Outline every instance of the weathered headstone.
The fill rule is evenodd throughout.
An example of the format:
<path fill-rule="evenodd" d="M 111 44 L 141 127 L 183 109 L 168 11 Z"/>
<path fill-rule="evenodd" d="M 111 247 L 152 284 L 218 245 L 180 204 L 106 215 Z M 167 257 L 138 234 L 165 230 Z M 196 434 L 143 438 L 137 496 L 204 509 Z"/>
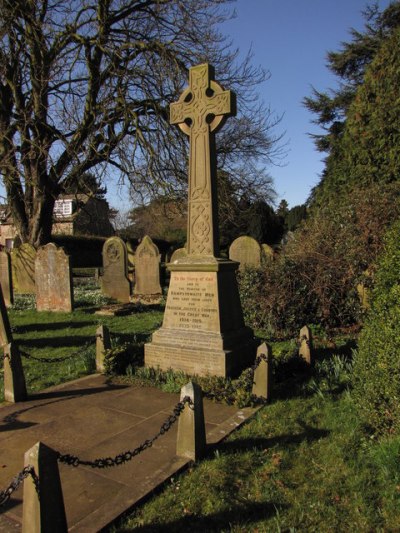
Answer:
<path fill-rule="evenodd" d="M 244 323 L 235 273 L 239 264 L 220 258 L 217 214 L 215 134 L 228 117 L 235 114 L 235 98 L 233 93 L 222 88 L 213 78 L 213 67 L 203 64 L 190 69 L 190 82 L 177 103 L 171 104 L 171 124 L 177 124 L 190 139 L 187 256 L 175 260 L 168 265 L 171 276 L 165 312 L 162 327 L 153 334 L 151 343 L 145 345 L 145 364 L 152 367 L 171 368 L 192 374 L 229 376 L 236 375 L 254 360 L 255 344 L 253 332 Z"/>
<path fill-rule="evenodd" d="M 135 255 L 135 277 L 134 298 L 141 301 L 153 303 L 160 300 L 162 293 L 160 282 L 160 254 L 158 248 L 153 242 L 149 236 L 145 236 L 137 248 Z"/>
<path fill-rule="evenodd" d="M 312 360 L 312 334 L 310 329 L 308 326 L 304 326 L 300 331 L 299 340 L 300 344 L 299 351 L 299 356 L 303 358 L 306 363 L 311 364 Z"/>
<path fill-rule="evenodd" d="M 13 288 L 11 270 L 11 261 L 10 254 L 5 251 L 0 251 L 0 283 L 2 288 L 4 300 L 5 304 L 7 307 L 13 304 L 14 299 L 13 294 Z"/>
<path fill-rule="evenodd" d="M 125 243 L 118 237 L 110 237 L 104 244 L 102 253 L 103 257 L 103 274 L 101 277 L 101 282 L 102 292 L 107 296 L 123 303 L 130 303 L 130 289 L 131 285 L 128 278 L 127 249 Z"/>
<path fill-rule="evenodd" d="M 12 272 L 14 292 L 22 294 L 28 293 L 31 294 L 35 293 L 35 269 L 36 249 L 30 243 L 25 243 L 17 248 L 13 248 L 11 252 L 12 266 Z"/>
<path fill-rule="evenodd" d="M 64 252 L 63 248 L 59 248 L 54 243 L 50 243 L 38 249 L 35 262 L 36 302 L 37 311 L 71 312 L 73 307 L 72 270 L 70 264 L 70 257 Z"/>
<path fill-rule="evenodd" d="M 183 247 L 175 250 L 172 254 L 170 259 L 170 263 L 173 263 L 179 259 L 180 259 L 187 256 L 187 249 L 184 247 Z"/>
<path fill-rule="evenodd" d="M 229 257 L 232 261 L 236 261 L 240 263 L 239 270 L 245 270 L 246 266 L 255 267 L 259 267 L 261 263 L 261 248 L 258 242 L 253 238 L 249 236 L 241 236 L 233 241 L 229 249 Z"/>

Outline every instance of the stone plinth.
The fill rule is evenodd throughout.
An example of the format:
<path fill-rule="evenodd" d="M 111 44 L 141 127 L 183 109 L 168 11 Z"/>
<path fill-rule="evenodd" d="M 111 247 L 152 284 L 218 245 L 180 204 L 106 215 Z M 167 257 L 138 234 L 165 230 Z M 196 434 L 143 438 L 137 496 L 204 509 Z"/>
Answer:
<path fill-rule="evenodd" d="M 162 328 L 153 333 L 152 342 L 145 345 L 145 365 L 165 370 L 171 368 L 190 374 L 204 375 L 233 376 L 237 375 L 254 361 L 256 345 L 252 331 L 244 323 L 235 274 L 238 264 L 228 260 L 216 259 L 200 262 L 194 257 L 188 257 L 167 266 L 172 273 Z"/>
<path fill-rule="evenodd" d="M 219 258 L 219 236 L 217 218 L 218 209 L 217 194 L 217 175 L 215 135 L 228 117 L 235 114 L 236 109 L 234 92 L 225 89 L 214 80 L 214 70 L 211 65 L 203 64 L 191 68 L 189 74 L 189 85 L 180 96 L 179 101 L 170 105 L 170 122 L 177 125 L 190 139 L 188 209 L 188 223 L 186 257 L 173 258 L 169 265 L 171 278 L 163 324 L 161 328 L 153 334 L 152 342 L 145 346 L 145 364 L 165 370 L 170 368 L 192 374 L 205 375 L 234 376 L 253 362 L 255 355 L 255 344 L 252 331 L 244 325 L 236 278 L 237 262 Z"/>

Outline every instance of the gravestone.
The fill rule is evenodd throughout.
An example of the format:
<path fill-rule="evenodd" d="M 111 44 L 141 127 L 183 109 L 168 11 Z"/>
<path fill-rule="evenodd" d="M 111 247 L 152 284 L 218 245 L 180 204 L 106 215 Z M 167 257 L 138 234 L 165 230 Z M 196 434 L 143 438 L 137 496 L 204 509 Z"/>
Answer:
<path fill-rule="evenodd" d="M 162 293 L 160 282 L 160 254 L 158 248 L 149 236 L 145 236 L 137 248 L 135 255 L 135 276 L 134 299 L 146 302 L 153 303 L 160 300 Z"/>
<path fill-rule="evenodd" d="M 39 248 L 37 252 L 35 263 L 36 303 L 37 311 L 71 312 L 73 308 L 72 271 L 70 263 L 70 258 L 63 249 L 58 247 L 53 242 Z"/>
<path fill-rule="evenodd" d="M 165 312 L 162 327 L 153 334 L 151 343 L 145 344 L 145 365 L 152 367 L 159 367 L 164 370 L 170 368 L 191 374 L 229 376 L 236 375 L 253 361 L 255 356 L 255 344 L 253 331 L 244 324 L 236 278 L 238 263 L 219 257 L 219 241 L 217 217 L 215 134 L 228 117 L 235 114 L 235 96 L 231 91 L 225 90 L 214 80 L 212 66 L 205 64 L 190 68 L 190 83 L 177 102 L 170 106 L 171 124 L 177 124 L 190 140 L 187 249 L 187 255 L 174 260 L 168 264 L 171 276 Z"/>
<path fill-rule="evenodd" d="M 101 286 L 103 294 L 122 303 L 130 303 L 130 289 L 131 285 L 128 276 L 127 251 L 125 243 L 118 237 L 110 237 L 104 244 L 102 253 L 103 259 L 103 274 L 101 277 Z"/>
<path fill-rule="evenodd" d="M 175 250 L 172 254 L 170 259 L 170 263 L 173 263 L 179 259 L 180 259 L 187 256 L 187 249 L 184 247 L 183 247 Z"/>
<path fill-rule="evenodd" d="M 243 271 L 247 266 L 254 267 L 259 267 L 261 263 L 261 248 L 258 242 L 253 238 L 249 236 L 241 236 L 233 241 L 229 249 L 229 258 L 240 263 L 239 270 Z"/>
<path fill-rule="evenodd" d="M 31 294 L 35 293 L 35 269 L 36 249 L 30 243 L 24 243 L 17 248 L 13 248 L 11 252 L 12 266 L 13 287 L 15 293 L 23 294 L 27 293 Z"/>
<path fill-rule="evenodd" d="M 5 251 L 0 251 L 0 283 L 2 288 L 5 305 L 8 307 L 13 304 L 14 299 L 13 294 L 13 288 L 11 270 L 11 261 L 10 254 Z"/>

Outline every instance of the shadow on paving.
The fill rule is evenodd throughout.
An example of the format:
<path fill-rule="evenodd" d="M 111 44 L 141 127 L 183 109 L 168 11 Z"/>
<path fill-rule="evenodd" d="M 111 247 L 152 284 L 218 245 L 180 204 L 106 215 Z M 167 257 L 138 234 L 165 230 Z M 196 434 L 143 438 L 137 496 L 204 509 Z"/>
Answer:
<path fill-rule="evenodd" d="M 245 450 L 252 449 L 257 449 L 262 450 L 273 447 L 277 445 L 282 446 L 291 444 L 296 445 L 306 442 L 310 442 L 318 440 L 328 437 L 331 431 L 323 429 L 314 428 L 298 421 L 298 422 L 304 430 L 303 432 L 294 434 L 286 434 L 268 438 L 259 438 L 239 439 L 223 442 L 218 445 L 218 450 L 222 453 L 234 453 Z"/>
<path fill-rule="evenodd" d="M 68 321 L 59 322 L 40 324 L 32 324 L 17 326 L 13 326 L 13 332 L 19 334 L 30 332 L 44 331 L 75 328 L 80 329 L 83 327 L 90 325 L 97 325 L 97 321 L 89 320 L 87 321 L 74 322 Z"/>
<path fill-rule="evenodd" d="M 262 503 L 255 502 L 245 505 L 241 505 L 216 513 L 205 516 L 199 515 L 188 515 L 174 521 L 161 524 L 155 524 L 139 526 L 135 528 L 114 527 L 113 529 L 104 531 L 115 531 L 119 533 L 123 533 L 133 531 L 140 533 L 180 533 L 186 531 L 201 533 L 219 532 L 222 530 L 230 530 L 235 526 L 245 526 L 250 530 L 251 524 L 260 520 L 264 520 L 277 515 L 277 510 L 284 510 L 289 506 L 279 503 L 274 503 L 270 502 Z"/>
<path fill-rule="evenodd" d="M 37 424 L 36 423 L 28 422 L 22 422 L 18 420 L 19 416 L 29 411 L 48 405 L 81 397 L 83 397 L 108 391 L 112 391 L 125 389 L 129 386 L 121 385 L 115 385 L 111 384 L 104 387 L 96 387 L 89 389 L 63 390 L 34 394 L 29 396 L 28 401 L 34 401 L 46 399 L 50 399 L 51 401 L 43 402 L 20 409 L 13 412 L 0 419 L 0 423 L 4 423 L 6 425 L 0 425 L 0 432 L 27 428 Z"/>

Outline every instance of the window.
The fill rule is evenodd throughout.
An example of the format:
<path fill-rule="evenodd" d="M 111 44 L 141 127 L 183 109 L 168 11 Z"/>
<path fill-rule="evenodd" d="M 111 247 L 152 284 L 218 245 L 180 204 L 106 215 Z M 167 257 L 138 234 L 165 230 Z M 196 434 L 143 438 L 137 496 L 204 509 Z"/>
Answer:
<path fill-rule="evenodd" d="M 53 213 L 56 218 L 61 218 L 66 217 L 72 215 L 73 211 L 73 203 L 72 199 L 62 199 L 60 200 L 56 200 L 54 208 Z"/>

